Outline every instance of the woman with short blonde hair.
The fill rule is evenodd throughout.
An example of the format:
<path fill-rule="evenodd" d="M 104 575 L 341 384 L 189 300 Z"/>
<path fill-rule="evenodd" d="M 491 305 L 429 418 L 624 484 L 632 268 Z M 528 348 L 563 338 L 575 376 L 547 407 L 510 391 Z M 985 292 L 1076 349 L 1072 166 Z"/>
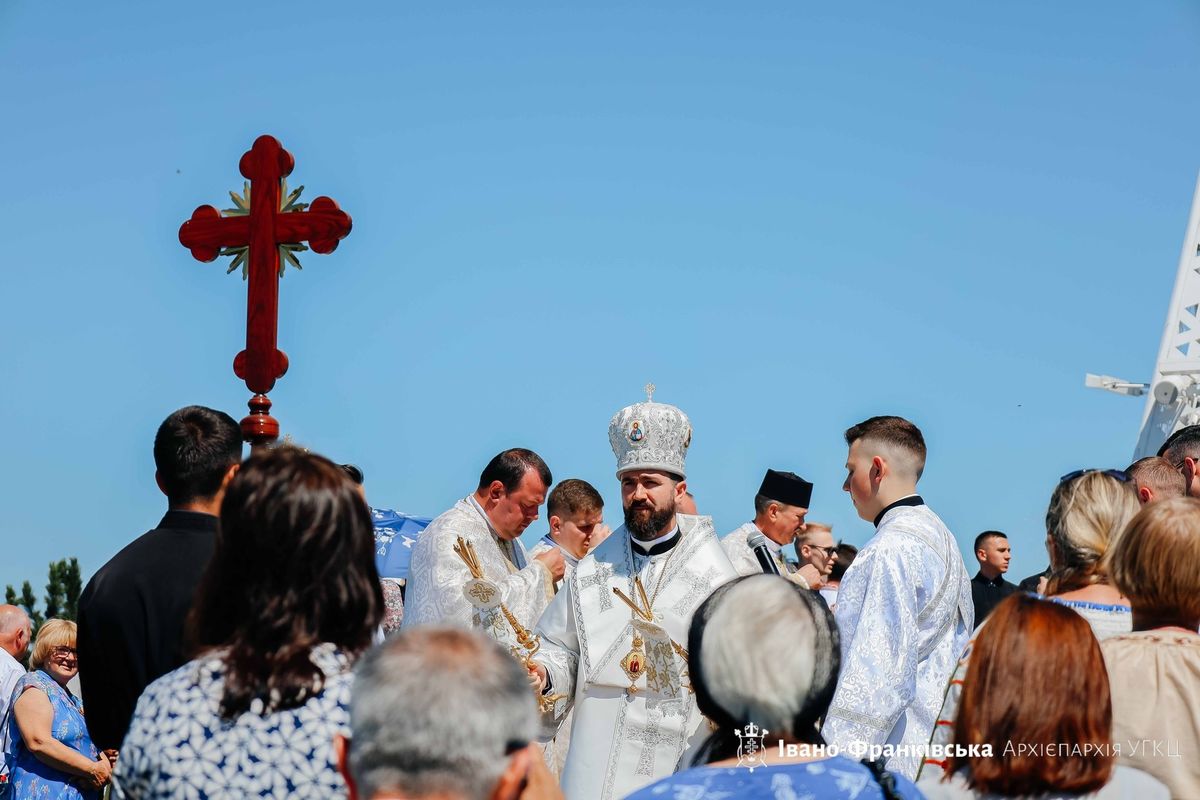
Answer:
<path fill-rule="evenodd" d="M 16 685 L 9 724 L 7 761 L 11 764 L 10 781 L 13 798 L 34 797 L 61 800 L 91 800 L 100 796 L 100 789 L 109 782 L 112 766 L 109 756 L 99 752 L 91 740 L 84 721 L 82 703 L 67 688 L 67 683 L 79 672 L 76 648 L 77 625 L 69 620 L 51 619 L 42 625 L 36 636 L 31 657 L 31 671 L 21 678 Z"/>
<path fill-rule="evenodd" d="M 1109 554 L 1110 574 L 1117 588 L 1130 598 L 1133 631 L 1107 639 L 1101 644 L 1112 688 L 1114 738 L 1118 741 L 1145 743 L 1140 747 L 1126 747 L 1120 761 L 1147 771 L 1168 785 L 1174 797 L 1200 797 L 1200 635 L 1196 634 L 1200 623 L 1200 501 L 1190 498 L 1173 498 L 1148 505 L 1135 517 Z"/>

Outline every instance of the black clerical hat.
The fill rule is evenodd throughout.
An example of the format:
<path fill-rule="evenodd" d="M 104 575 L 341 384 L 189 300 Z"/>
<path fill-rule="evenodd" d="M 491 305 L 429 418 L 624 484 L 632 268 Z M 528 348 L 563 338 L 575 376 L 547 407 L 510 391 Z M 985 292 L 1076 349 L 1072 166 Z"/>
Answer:
<path fill-rule="evenodd" d="M 813 484 L 809 482 L 792 472 L 785 472 L 768 469 L 759 490 L 759 494 L 783 504 L 808 508 L 811 500 Z"/>

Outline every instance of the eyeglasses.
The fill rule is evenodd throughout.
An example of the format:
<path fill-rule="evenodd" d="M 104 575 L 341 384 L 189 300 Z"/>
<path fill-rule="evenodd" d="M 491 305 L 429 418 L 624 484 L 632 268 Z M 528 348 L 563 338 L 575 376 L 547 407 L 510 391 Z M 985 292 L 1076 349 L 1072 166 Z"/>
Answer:
<path fill-rule="evenodd" d="M 1090 473 L 1100 473 L 1124 483 L 1130 482 L 1132 479 L 1125 471 L 1114 469 L 1103 469 L 1092 468 L 1076 470 L 1060 477 L 1059 483 L 1065 483 L 1076 479 Z"/>
<path fill-rule="evenodd" d="M 826 558 L 832 557 L 837 552 L 837 545 L 825 547 L 826 546 L 811 545 L 807 545 L 816 550 L 823 552 Z"/>
<path fill-rule="evenodd" d="M 77 652 L 76 648 L 64 646 L 56 646 L 51 648 L 49 654 L 51 658 L 62 659 L 77 659 Z"/>

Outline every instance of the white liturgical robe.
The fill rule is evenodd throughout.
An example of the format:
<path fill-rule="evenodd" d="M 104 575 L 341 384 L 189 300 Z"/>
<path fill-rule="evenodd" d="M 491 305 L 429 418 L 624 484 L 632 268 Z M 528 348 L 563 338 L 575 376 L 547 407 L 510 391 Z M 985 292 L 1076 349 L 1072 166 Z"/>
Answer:
<path fill-rule="evenodd" d="M 405 601 L 403 628 L 434 624 L 467 627 L 485 627 L 480 614 L 464 594 L 464 587 L 472 578 L 466 565 L 452 549 L 459 535 L 473 544 L 486 580 L 499 589 L 499 600 L 523 625 L 532 628 L 545 608 L 551 584 L 550 571 L 539 561 L 529 559 L 520 541 L 505 542 L 496 535 L 482 508 L 474 498 L 469 496 L 435 519 L 420 535 L 413 549 Z"/>
<path fill-rule="evenodd" d="M 763 570 L 748 543 L 748 537 L 760 529 L 752 522 L 747 522 L 721 539 L 721 544 L 738 574 L 742 576 L 762 574 Z M 807 581 L 788 564 L 782 553 L 782 546 L 767 538 L 767 546 L 773 556 L 780 574 L 807 589 L 809 588 Z"/>
<path fill-rule="evenodd" d="M 955 538 L 937 515 L 914 496 L 886 510 L 879 519 L 876 533 L 858 554 L 841 581 L 835 615 L 841 635 L 842 663 L 838 685 L 822 731 L 827 742 L 852 755 L 871 745 L 891 745 L 899 749 L 887 762 L 888 769 L 914 780 L 921 762 L 921 748 L 928 743 L 949 679 L 974 627 L 970 581 Z"/>
<path fill-rule="evenodd" d="M 569 800 L 615 800 L 673 772 L 682 753 L 709 733 L 691 692 L 686 660 L 673 645 L 685 647 L 693 612 L 714 589 L 737 576 L 720 545 L 709 517 L 677 515 L 680 539 L 672 549 L 648 557 L 640 552 L 623 525 L 578 564 L 542 617 L 537 629 L 543 645 L 534 659 L 546 667 L 553 693 L 568 696 L 556 706 L 545 734 L 552 735 L 555 726 L 573 706 L 575 718 L 561 787 Z M 654 623 L 634 622 L 635 613 L 613 592 L 614 586 L 631 598 L 638 598 L 633 577 L 640 577 L 653 611 Z M 628 692 L 631 682 L 621 664 L 633 650 L 635 627 L 644 642 L 643 668 L 635 683 L 637 692 Z"/>

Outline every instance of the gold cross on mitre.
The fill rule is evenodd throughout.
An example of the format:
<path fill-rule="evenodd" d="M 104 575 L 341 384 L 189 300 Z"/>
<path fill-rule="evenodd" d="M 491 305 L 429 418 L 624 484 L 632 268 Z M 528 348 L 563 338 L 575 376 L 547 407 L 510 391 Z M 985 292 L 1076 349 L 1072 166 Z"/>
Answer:
<path fill-rule="evenodd" d="M 644 389 L 647 394 L 647 402 L 652 404 L 653 400 L 653 394 L 656 389 L 655 384 L 651 382 L 645 385 Z"/>

